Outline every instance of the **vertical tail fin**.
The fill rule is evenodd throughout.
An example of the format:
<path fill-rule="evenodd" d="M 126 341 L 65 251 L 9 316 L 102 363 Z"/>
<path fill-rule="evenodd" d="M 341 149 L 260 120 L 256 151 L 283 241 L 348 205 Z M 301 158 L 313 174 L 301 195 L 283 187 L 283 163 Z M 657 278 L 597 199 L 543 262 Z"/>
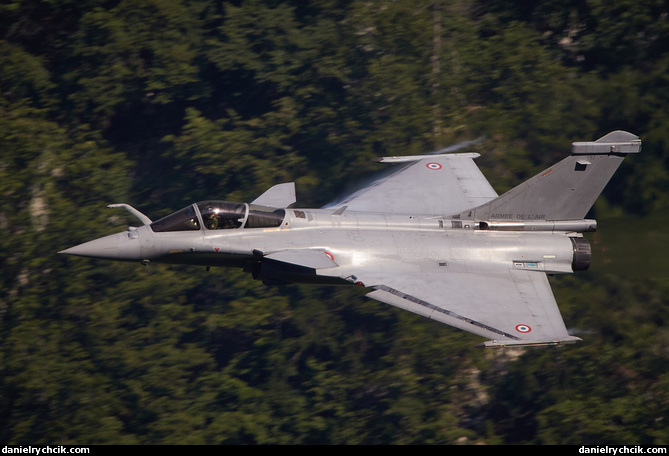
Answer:
<path fill-rule="evenodd" d="M 489 202 L 475 208 L 467 216 L 476 220 L 496 220 L 511 221 L 534 220 L 580 220 L 584 218 L 627 154 L 640 152 L 641 142 L 637 136 L 623 131 L 614 131 L 593 142 L 573 142 L 571 155 L 551 167 Z"/>

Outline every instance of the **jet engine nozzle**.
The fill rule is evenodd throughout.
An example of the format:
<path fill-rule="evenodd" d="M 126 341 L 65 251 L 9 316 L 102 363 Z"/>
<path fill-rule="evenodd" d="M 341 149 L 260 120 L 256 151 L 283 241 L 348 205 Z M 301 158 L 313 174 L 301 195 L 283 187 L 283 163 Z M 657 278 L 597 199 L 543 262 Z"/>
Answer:
<path fill-rule="evenodd" d="M 571 240 L 573 247 L 573 254 L 572 267 L 573 271 L 580 271 L 589 269 L 591 262 L 592 254 L 591 250 L 591 246 L 588 240 L 581 238 L 573 238 L 572 236 Z"/>

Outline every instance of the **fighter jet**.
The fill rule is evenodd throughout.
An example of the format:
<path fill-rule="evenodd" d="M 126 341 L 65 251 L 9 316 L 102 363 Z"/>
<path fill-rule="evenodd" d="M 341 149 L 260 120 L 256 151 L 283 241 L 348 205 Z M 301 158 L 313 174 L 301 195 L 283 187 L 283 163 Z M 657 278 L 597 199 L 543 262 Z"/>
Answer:
<path fill-rule="evenodd" d="M 570 156 L 499 196 L 473 162 L 480 154 L 468 153 L 383 157 L 377 162 L 402 164 L 399 169 L 356 192 L 340 202 L 318 209 L 296 208 L 295 183 L 278 184 L 250 203 L 213 200 L 194 203 L 155 222 L 126 203 L 108 206 L 125 208 L 139 219 L 143 225 L 72 247 L 59 253 L 112 260 L 242 268 L 266 284 L 306 283 L 323 284 L 356 284 L 370 290 L 365 296 L 487 338 L 480 346 L 486 348 L 569 344 L 582 340 L 568 333 L 546 276 L 587 270 L 591 261 L 591 248 L 583 233 L 596 230 L 596 221 L 584 217 L 627 154 L 640 152 L 641 140 L 631 133 L 616 130 L 593 142 L 573 142 Z"/>

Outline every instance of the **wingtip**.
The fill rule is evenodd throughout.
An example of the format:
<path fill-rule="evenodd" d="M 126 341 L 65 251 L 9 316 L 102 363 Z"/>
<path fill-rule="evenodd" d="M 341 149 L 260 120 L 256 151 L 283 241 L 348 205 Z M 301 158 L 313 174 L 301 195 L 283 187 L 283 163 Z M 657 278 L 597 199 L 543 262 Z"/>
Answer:
<path fill-rule="evenodd" d="M 551 346 L 556 346 L 574 344 L 583 340 L 574 336 L 570 336 L 562 339 L 548 340 L 538 340 L 534 341 L 528 340 L 491 340 L 476 345 L 475 348 L 483 348 L 487 349 L 491 348 L 495 349 L 502 348 L 517 348 L 528 347 Z"/>

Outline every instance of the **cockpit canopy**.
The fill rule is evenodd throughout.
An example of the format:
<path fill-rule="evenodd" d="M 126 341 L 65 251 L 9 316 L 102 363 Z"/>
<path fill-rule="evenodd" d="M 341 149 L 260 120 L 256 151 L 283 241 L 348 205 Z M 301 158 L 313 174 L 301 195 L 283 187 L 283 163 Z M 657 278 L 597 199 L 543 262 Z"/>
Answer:
<path fill-rule="evenodd" d="M 266 228 L 279 227 L 283 221 L 285 214 L 285 210 L 251 204 L 225 201 L 203 201 L 189 206 L 165 217 L 155 222 L 150 225 L 154 232 L 190 231 L 199 230 L 203 227 L 207 230 L 236 229 L 243 228 Z"/>

